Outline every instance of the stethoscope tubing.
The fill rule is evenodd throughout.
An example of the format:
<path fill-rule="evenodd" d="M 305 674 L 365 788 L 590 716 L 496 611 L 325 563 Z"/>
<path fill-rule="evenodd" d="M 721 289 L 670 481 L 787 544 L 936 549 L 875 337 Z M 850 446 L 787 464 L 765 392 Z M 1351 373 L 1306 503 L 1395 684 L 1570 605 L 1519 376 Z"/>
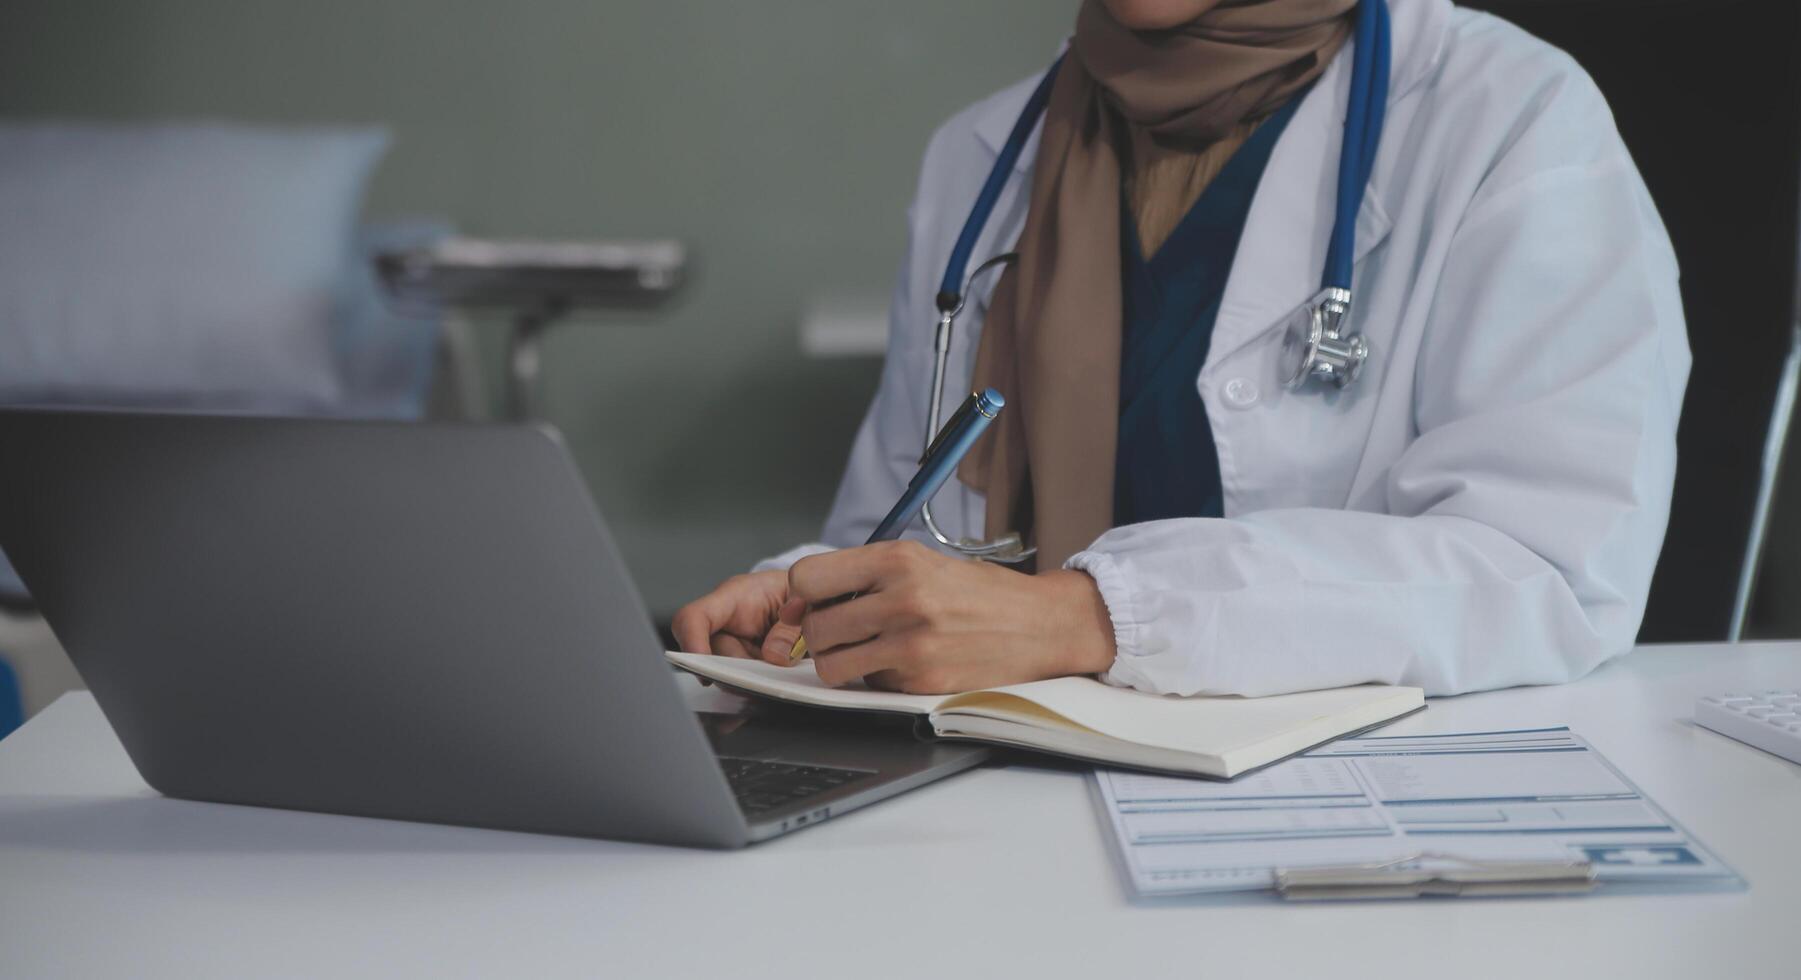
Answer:
<path fill-rule="evenodd" d="M 1392 60 L 1390 15 L 1386 0 L 1361 0 L 1354 29 L 1352 74 L 1336 183 L 1335 219 L 1322 278 L 1322 287 L 1350 288 L 1356 223 L 1380 143 L 1385 117 Z M 1060 55 L 1044 73 L 1025 104 L 981 188 L 953 246 L 935 300 L 941 314 L 957 309 L 962 304 L 968 265 L 976 245 L 1032 133 L 1042 117 L 1058 72 L 1068 53 Z"/>
<path fill-rule="evenodd" d="M 1335 219 L 1320 287 L 1351 290 L 1355 239 L 1355 227 L 1373 168 L 1385 120 L 1391 56 L 1389 15 L 1386 0 L 1361 0 L 1354 36 L 1355 52 L 1337 177 Z"/>
<path fill-rule="evenodd" d="M 961 306 L 966 282 L 965 275 L 973 250 L 1033 131 L 1044 112 L 1055 79 L 1066 55 L 1059 55 L 1041 78 L 1015 123 L 979 193 L 953 247 L 935 301 L 941 314 L 951 313 Z"/>
<path fill-rule="evenodd" d="M 1373 169 L 1384 127 L 1391 66 L 1391 27 L 1387 0 L 1361 0 L 1353 30 L 1354 57 L 1337 172 L 1334 222 L 1322 275 L 1322 296 L 1332 289 L 1340 321 L 1349 308 L 1355 250 L 1356 225 Z M 983 184 L 954 243 L 934 300 L 939 314 L 926 439 L 932 439 L 938 423 L 950 336 L 972 277 L 967 276 L 969 260 L 1032 133 L 1043 116 L 1065 52 L 1051 64 L 1029 96 Z M 931 515 L 928 496 L 920 511 L 932 536 L 941 543 L 967 555 L 1017 561 L 1030 556 L 1036 549 L 1024 548 L 1016 535 L 990 542 L 954 541 L 939 529 Z M 1008 257 L 1001 257 L 983 264 L 983 271 Z M 1367 347 L 1355 353 L 1359 366 Z M 1350 337 L 1352 343 L 1363 345 L 1361 338 Z M 1327 339 L 1342 340 L 1336 332 Z"/>

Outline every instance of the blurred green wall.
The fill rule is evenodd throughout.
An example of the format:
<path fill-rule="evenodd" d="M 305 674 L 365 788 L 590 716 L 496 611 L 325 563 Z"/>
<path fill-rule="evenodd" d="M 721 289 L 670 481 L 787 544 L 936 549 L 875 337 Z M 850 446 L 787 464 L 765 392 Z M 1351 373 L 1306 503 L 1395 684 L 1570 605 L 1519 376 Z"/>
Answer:
<path fill-rule="evenodd" d="M 803 361 L 796 328 L 807 298 L 821 292 L 886 294 L 904 242 L 904 215 L 928 133 L 958 107 L 1045 66 L 1073 18 L 1075 0 L 960 3 L 949 0 L 763 0 L 759 2 L 620 0 L 5 0 L 0 5 L 0 115 L 121 118 L 216 117 L 261 122 L 382 122 L 396 137 L 368 198 L 371 216 L 444 215 L 469 233 L 503 236 L 675 236 L 693 246 L 697 275 L 678 305 L 646 316 L 569 322 L 547 343 L 547 411 L 567 435 L 655 610 L 665 615 L 687 596 L 764 555 L 815 535 L 877 373 L 874 360 Z M 484 330 L 490 372 L 498 379 L 498 333 Z"/>

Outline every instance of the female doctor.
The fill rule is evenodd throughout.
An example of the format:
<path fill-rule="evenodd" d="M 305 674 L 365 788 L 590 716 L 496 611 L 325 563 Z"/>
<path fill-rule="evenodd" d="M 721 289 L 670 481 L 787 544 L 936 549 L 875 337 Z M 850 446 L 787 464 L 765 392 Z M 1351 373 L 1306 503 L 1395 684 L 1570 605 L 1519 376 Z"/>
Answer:
<path fill-rule="evenodd" d="M 911 241 L 894 296 L 885 370 L 819 543 L 796 548 L 682 608 L 673 626 L 684 649 L 782 662 L 802 634 L 822 680 L 945 693 L 1077 673 L 1159 694 L 1266 694 L 1375 681 L 1423 686 L 1431 694 L 1567 681 L 1632 647 L 1669 513 L 1677 419 L 1689 364 L 1673 250 L 1598 89 L 1569 57 L 1494 17 L 1424 0 L 1085 0 L 1058 65 L 954 115 L 931 139 L 911 214 Z M 913 476 L 933 413 L 935 339 L 947 334 L 949 396 L 993 385 L 1010 403 L 934 503 L 940 546 L 924 528 L 900 542 L 858 547 Z M 1020 567 L 963 557 L 1013 533 L 1036 551 Z"/>

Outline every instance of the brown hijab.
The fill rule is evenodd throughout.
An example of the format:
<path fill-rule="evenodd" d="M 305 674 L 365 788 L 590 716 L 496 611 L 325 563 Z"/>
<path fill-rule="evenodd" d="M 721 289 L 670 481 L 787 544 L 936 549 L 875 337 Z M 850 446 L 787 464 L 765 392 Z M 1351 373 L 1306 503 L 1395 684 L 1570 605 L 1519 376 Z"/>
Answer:
<path fill-rule="evenodd" d="M 1216 0 L 1195 20 L 1167 31 L 1135 32 L 1118 24 L 1099 0 L 1083 0 L 1070 49 L 1049 94 L 1032 181 L 1027 220 L 1018 245 L 1019 259 L 999 280 L 977 350 L 973 388 L 999 388 L 1010 405 L 958 470 L 964 482 L 986 493 L 986 534 L 993 537 L 1017 528 L 1039 547 L 1037 568 L 1056 568 L 1112 525 L 1122 315 L 1120 217 L 1123 129 L 1140 130 L 1161 147 L 1199 152 L 1278 108 L 1319 75 L 1347 37 L 1356 0 Z"/>

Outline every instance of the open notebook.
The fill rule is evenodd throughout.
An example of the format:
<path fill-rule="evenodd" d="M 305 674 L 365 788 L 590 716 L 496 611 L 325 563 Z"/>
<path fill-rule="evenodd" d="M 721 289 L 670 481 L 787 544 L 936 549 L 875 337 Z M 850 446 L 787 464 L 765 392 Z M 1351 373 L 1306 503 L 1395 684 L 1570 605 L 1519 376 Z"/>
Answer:
<path fill-rule="evenodd" d="M 1390 721 L 1425 706 L 1419 688 L 1370 685 L 1259 698 L 1223 697 L 1165 697 L 1112 687 L 1085 677 L 1060 678 L 955 695 L 912 695 L 877 691 L 862 687 L 833 689 L 822 684 L 809 664 L 789 669 L 759 661 L 671 652 L 666 655 L 674 665 L 741 691 L 786 702 L 827 708 L 922 715 L 937 735 L 1032 749 L 1099 763 L 1187 775 L 1228 779 L 1339 737 Z"/>

